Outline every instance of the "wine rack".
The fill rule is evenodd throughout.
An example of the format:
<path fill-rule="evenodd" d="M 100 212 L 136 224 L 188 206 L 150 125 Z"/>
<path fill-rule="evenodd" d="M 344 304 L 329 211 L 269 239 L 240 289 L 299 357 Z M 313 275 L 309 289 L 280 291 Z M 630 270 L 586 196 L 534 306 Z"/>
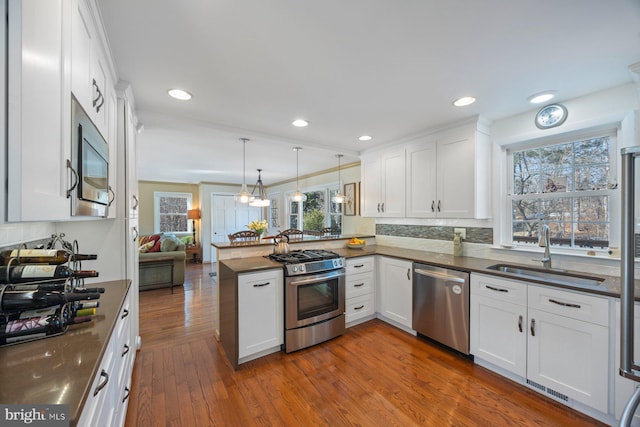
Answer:
<path fill-rule="evenodd" d="M 98 272 L 82 270 L 82 259 L 97 259 L 97 255 L 80 255 L 77 241 L 67 242 L 62 233 L 52 235 L 50 240 L 40 248 L 30 249 L 26 247 L 0 252 L 2 262 L 0 278 L 0 347 L 62 335 L 73 325 L 92 321 L 99 304 L 100 294 L 104 292 L 103 288 L 85 288 L 84 277 L 98 277 Z"/>

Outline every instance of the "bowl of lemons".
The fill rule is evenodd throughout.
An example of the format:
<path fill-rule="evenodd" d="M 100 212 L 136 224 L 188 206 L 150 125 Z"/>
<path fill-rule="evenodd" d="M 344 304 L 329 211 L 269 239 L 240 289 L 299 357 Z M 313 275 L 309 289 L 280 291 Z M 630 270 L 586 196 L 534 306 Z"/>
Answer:
<path fill-rule="evenodd" d="M 355 237 L 352 237 L 347 243 L 347 247 L 353 249 L 362 249 L 365 245 L 366 244 L 365 240 L 359 239 Z"/>

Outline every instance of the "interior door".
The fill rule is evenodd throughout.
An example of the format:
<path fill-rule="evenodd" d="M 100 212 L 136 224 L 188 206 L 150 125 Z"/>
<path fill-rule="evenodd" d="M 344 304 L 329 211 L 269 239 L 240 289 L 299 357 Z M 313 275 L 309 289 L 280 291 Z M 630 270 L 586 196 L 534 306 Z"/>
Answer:
<path fill-rule="evenodd" d="M 247 230 L 247 224 L 254 220 L 258 220 L 262 219 L 262 208 L 252 207 L 236 202 L 233 195 L 223 195 L 212 193 L 212 222 L 211 226 L 212 234 L 211 239 L 212 243 L 220 242 L 224 242 L 228 240 L 228 234 L 234 233 L 243 230 Z"/>

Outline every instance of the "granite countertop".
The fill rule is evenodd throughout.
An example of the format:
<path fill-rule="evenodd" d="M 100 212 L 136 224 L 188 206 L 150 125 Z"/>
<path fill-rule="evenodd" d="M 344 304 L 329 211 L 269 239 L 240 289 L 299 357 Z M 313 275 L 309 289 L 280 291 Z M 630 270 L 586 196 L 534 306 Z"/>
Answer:
<path fill-rule="evenodd" d="M 64 334 L 34 341 L 21 343 L 0 348 L 0 402 L 4 404 L 68 404 L 71 426 L 77 422 L 110 337 L 130 284 L 128 279 L 108 282 L 91 283 L 89 287 L 104 287 L 105 291 L 99 299 L 100 304 L 94 319 L 90 322 L 73 325 Z"/>
<path fill-rule="evenodd" d="M 304 237 L 296 239 L 291 238 L 289 241 L 289 245 L 294 245 L 302 243 L 329 241 L 344 240 L 348 240 L 354 237 L 362 239 L 375 237 L 375 235 L 350 235 L 318 236 L 304 235 Z M 258 241 L 230 242 L 215 242 L 210 245 L 218 249 L 234 249 L 242 247 L 267 246 L 273 246 L 273 236 L 266 238 L 264 238 Z"/>
<path fill-rule="evenodd" d="M 541 279 L 525 278 L 527 279 L 516 279 L 513 275 L 493 270 L 489 270 L 485 267 L 501 262 L 497 260 L 462 256 L 457 258 L 452 255 L 418 250 L 376 245 L 368 245 L 361 249 L 340 248 L 331 250 L 347 258 L 377 255 L 381 255 L 434 265 L 463 271 L 481 273 L 516 280 L 520 280 L 532 283 L 536 283 L 588 293 L 620 298 L 621 285 L 619 277 L 591 274 L 587 274 L 605 279 L 599 286 L 575 286 L 559 284 L 552 284 Z M 250 258 L 234 259 L 219 261 L 237 273 L 244 273 L 273 268 L 281 268 L 281 264 L 264 257 L 248 257 Z M 635 284 L 636 301 L 640 301 L 640 281 L 636 279 Z"/>

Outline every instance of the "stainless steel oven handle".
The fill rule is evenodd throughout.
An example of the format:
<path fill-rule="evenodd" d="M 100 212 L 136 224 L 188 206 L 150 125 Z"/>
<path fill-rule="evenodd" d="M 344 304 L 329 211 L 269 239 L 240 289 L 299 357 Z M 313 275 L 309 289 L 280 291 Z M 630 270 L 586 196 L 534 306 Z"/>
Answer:
<path fill-rule="evenodd" d="M 292 286 L 297 286 L 317 282 L 321 280 L 336 278 L 340 277 L 345 275 L 344 271 L 340 271 L 336 272 L 332 272 L 324 274 L 315 275 L 309 276 L 305 276 L 299 279 L 295 279 L 291 278 L 288 284 Z"/>

